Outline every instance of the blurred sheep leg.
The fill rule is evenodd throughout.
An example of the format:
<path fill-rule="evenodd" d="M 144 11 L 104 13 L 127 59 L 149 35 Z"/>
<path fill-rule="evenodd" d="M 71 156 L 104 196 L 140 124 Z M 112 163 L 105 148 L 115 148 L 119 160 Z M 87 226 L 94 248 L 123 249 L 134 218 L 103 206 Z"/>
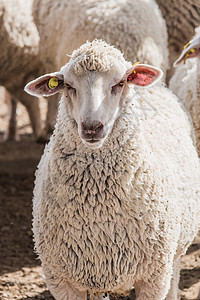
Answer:
<path fill-rule="evenodd" d="M 45 126 L 39 138 L 37 141 L 42 143 L 43 142 L 47 142 L 49 139 L 54 129 L 55 124 L 57 116 L 58 107 L 59 101 L 59 95 L 53 95 L 47 99 L 48 103 L 47 113 L 46 117 Z"/>
<path fill-rule="evenodd" d="M 17 103 L 17 99 L 20 99 L 21 103 L 25 106 L 28 112 L 33 131 L 33 133 L 36 139 L 40 138 L 41 130 L 41 117 L 39 103 L 38 99 L 26 94 L 23 90 L 19 90 L 17 93 L 17 98 L 11 96 L 6 90 L 5 95 L 5 100 L 8 107 L 8 112 L 7 116 L 8 122 L 7 130 L 5 131 L 4 138 L 3 136 L 4 141 L 13 140 L 19 141 L 19 136 L 17 132 L 17 124 L 16 115 Z"/>
<path fill-rule="evenodd" d="M 17 95 L 21 102 L 26 108 L 28 112 L 31 124 L 33 131 L 34 136 L 36 140 L 40 138 L 41 130 L 41 116 L 39 103 L 39 99 L 38 99 L 35 97 L 28 95 L 27 96 L 23 90 L 19 90 Z"/>
<path fill-rule="evenodd" d="M 54 129 L 55 124 L 57 116 L 58 107 L 59 101 L 59 95 L 55 95 L 48 99 L 48 107 L 46 123 L 47 133 L 52 133 Z"/>
<path fill-rule="evenodd" d="M 19 137 L 17 133 L 16 122 L 16 114 L 17 104 L 17 100 L 15 99 L 5 90 L 5 101 L 7 105 L 8 110 L 7 117 L 8 123 L 7 128 L 4 134 L 3 139 L 5 141 L 11 141 L 15 140 L 18 141 L 19 139 Z"/>

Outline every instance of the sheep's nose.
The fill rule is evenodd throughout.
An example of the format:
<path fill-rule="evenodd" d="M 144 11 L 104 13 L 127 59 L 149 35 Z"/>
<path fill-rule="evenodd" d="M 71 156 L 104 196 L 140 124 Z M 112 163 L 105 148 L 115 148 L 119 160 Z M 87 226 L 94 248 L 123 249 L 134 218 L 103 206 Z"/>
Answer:
<path fill-rule="evenodd" d="M 97 139 L 102 137 L 103 128 L 104 126 L 102 122 L 96 121 L 92 121 L 94 122 L 81 122 L 81 126 L 82 134 L 85 139 L 93 139 L 93 138 Z"/>

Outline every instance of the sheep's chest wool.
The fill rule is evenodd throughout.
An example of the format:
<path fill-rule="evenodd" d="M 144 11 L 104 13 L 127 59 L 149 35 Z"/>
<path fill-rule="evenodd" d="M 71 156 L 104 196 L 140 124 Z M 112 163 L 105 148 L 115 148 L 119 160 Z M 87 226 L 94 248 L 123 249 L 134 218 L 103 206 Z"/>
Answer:
<path fill-rule="evenodd" d="M 65 268 L 66 275 L 71 279 L 76 278 L 81 285 L 96 290 L 104 286 L 108 289 L 115 287 L 120 278 L 137 272 L 141 277 L 141 272 L 147 269 L 146 252 L 145 248 L 148 247 L 148 255 L 153 251 L 153 242 L 156 238 L 155 231 L 151 232 L 154 220 L 149 216 L 149 227 L 143 224 L 142 217 L 150 209 L 148 203 L 146 209 L 142 207 L 140 212 L 138 209 L 139 205 L 138 201 L 130 201 L 130 196 L 134 197 L 131 192 L 133 181 L 138 181 L 138 186 L 135 190 L 136 197 L 142 190 L 148 194 L 152 194 L 151 185 L 145 187 L 143 181 L 146 175 L 142 173 L 141 165 L 133 151 L 131 156 L 127 157 L 123 155 L 125 145 L 119 146 L 116 140 L 117 148 L 104 153 L 100 150 L 93 153 L 83 153 L 66 148 L 52 149 L 53 160 L 48 163 L 50 177 L 46 187 L 48 205 L 44 199 L 40 204 L 45 206 L 42 211 L 46 220 L 45 237 L 44 245 L 40 245 L 41 249 L 48 243 L 50 257 L 54 256 L 54 262 L 51 258 L 49 262 L 58 273 L 60 268 Z M 144 240 L 140 240 L 138 234 L 143 231 Z M 139 243 L 144 252 L 139 251 L 135 240 Z M 148 198 L 144 196 L 143 200 L 149 202 Z M 143 264 L 142 270 L 138 263 Z M 58 253 L 58 245 L 60 245 Z"/>
<path fill-rule="evenodd" d="M 167 263 L 172 260 L 178 242 L 173 235 L 180 236 L 182 212 L 174 213 L 179 205 L 179 201 L 170 201 L 176 194 L 178 189 L 186 190 L 181 182 L 176 181 L 182 171 L 177 170 L 177 162 L 175 158 L 170 170 L 168 166 L 168 159 L 173 159 L 169 154 L 172 148 L 173 132 L 173 122 L 169 114 L 170 108 L 166 111 L 167 106 L 174 110 L 173 101 L 160 105 L 160 111 L 154 119 L 148 121 L 144 119 L 140 128 L 136 128 L 134 121 L 127 120 L 122 116 L 115 124 L 111 137 L 106 140 L 102 149 L 90 150 L 83 145 L 77 134 L 76 128 L 67 113 L 65 105 L 62 98 L 56 128 L 54 133 L 40 163 L 36 181 L 34 207 L 34 219 L 33 226 L 35 237 L 36 247 L 42 261 L 46 274 L 60 280 L 67 278 L 81 289 L 85 289 L 97 293 L 102 290 L 121 290 L 126 283 L 126 291 L 131 288 L 134 281 L 138 281 L 166 268 Z M 165 147 L 165 154 L 162 149 L 168 134 L 165 130 L 161 131 L 159 123 L 164 122 L 166 117 L 171 124 L 172 136 Z M 156 135 L 160 135 L 160 149 L 156 155 L 153 151 L 157 144 Z M 154 103 L 155 108 L 160 101 L 160 92 L 158 87 Z M 183 112 L 176 103 L 178 109 L 177 114 L 179 118 L 185 120 Z M 142 93 L 152 99 L 151 90 Z M 179 148 L 178 141 L 173 146 L 174 151 Z M 180 247 L 180 252 L 184 247 L 184 242 Z M 168 217 L 169 211 L 171 212 L 170 221 Z M 177 130 L 182 131 L 181 125 Z M 174 251 L 169 251 L 170 246 Z M 53 269 L 54 275 L 50 275 Z"/>

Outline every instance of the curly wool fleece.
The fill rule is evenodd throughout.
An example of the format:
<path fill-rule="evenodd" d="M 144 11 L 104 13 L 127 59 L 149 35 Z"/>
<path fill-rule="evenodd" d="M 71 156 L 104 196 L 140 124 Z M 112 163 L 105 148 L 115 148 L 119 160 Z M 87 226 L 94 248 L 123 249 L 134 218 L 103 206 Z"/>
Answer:
<path fill-rule="evenodd" d="M 57 0 L 34 0 L 33 13 L 35 22 L 39 31 L 41 41 L 40 56 L 45 65 L 46 70 L 52 72 L 64 65 L 67 61 L 66 54 L 70 53 L 88 40 L 91 41 L 96 38 L 105 40 L 108 43 L 114 45 L 124 53 L 126 59 L 133 61 L 141 61 L 159 67 L 165 72 L 168 67 L 168 42 L 167 27 L 160 10 L 155 0 L 103 0 L 99 1 L 93 0 L 72 0 L 74 1 L 65 0 L 61 1 Z"/>
<path fill-rule="evenodd" d="M 190 114 L 195 130 L 196 142 L 199 155 L 200 157 L 200 70 L 200 54 L 194 58 L 188 59 L 185 64 L 180 64 L 175 70 L 174 76 L 170 79 L 169 85 L 170 89 L 176 94 L 183 103 L 185 107 Z M 196 33 L 194 37 L 200 36 L 200 26 L 195 29 Z"/>
<path fill-rule="evenodd" d="M 102 40 L 97 40 L 97 39 L 92 42 L 88 42 L 79 47 L 78 49 L 73 51 L 71 58 L 69 62 L 69 67 L 72 63 L 75 73 L 80 75 L 87 71 L 87 70 L 92 71 L 106 72 L 110 70 L 113 66 L 113 62 L 117 61 L 121 61 L 123 64 L 127 64 L 121 52 L 113 46 L 108 46 L 108 44 Z"/>
<path fill-rule="evenodd" d="M 198 230 L 199 209 L 199 185 L 200 175 L 199 160 L 191 136 L 191 127 L 187 117 L 175 96 L 162 85 L 157 85 L 149 89 L 136 89 L 130 85 L 123 101 L 122 113 L 116 121 L 112 131 L 101 148 L 93 150 L 85 147 L 82 143 L 77 131 L 77 126 L 69 114 L 65 95 L 61 99 L 56 127 L 49 143 L 46 147 L 36 173 L 36 178 L 33 203 L 33 228 L 36 249 L 42 262 L 43 269 L 48 283 L 59 286 L 66 281 L 82 291 L 88 290 L 91 294 L 98 294 L 108 291 L 125 293 L 131 289 L 135 282 L 142 280 L 148 284 L 167 292 L 169 285 L 165 279 L 171 276 L 173 261 L 185 252 Z"/>

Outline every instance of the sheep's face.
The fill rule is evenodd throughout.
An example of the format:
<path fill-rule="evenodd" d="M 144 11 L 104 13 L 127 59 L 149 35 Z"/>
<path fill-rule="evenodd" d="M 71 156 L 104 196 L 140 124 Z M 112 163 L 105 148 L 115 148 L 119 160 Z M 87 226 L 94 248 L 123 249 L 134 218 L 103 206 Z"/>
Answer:
<path fill-rule="evenodd" d="M 106 138 L 108 138 L 112 130 L 113 126 L 121 112 L 122 103 L 126 93 L 127 86 L 131 84 L 144 87 L 152 85 L 162 77 L 162 71 L 151 66 L 138 64 L 130 67 L 130 64 L 125 61 L 121 52 L 101 41 L 95 41 L 92 43 L 86 43 L 73 53 L 72 57 L 69 63 L 62 68 L 59 72 L 44 75 L 29 83 L 25 88 L 27 92 L 35 96 L 50 96 L 62 90 L 64 95 L 62 101 L 66 103 L 67 110 L 71 117 L 76 122 L 78 133 L 84 145 L 92 149 L 96 149 L 102 147 Z"/>
<path fill-rule="evenodd" d="M 126 66 L 122 64 L 117 64 L 108 71 L 106 72 L 92 71 L 87 71 L 80 75 L 77 75 L 72 68 L 63 68 L 62 71 L 64 76 L 65 88 L 66 103 L 70 114 L 77 123 L 79 135 L 84 145 L 90 148 L 98 148 L 102 146 L 105 140 L 111 131 L 116 120 L 120 113 L 120 111 L 122 96 L 126 84 Z"/>
<path fill-rule="evenodd" d="M 109 71 L 104 72 L 87 70 L 81 74 L 77 74 L 72 67 L 67 65 L 62 68 L 60 72 L 44 75 L 29 83 L 25 88 L 27 92 L 35 96 L 50 96 L 62 90 L 64 95 L 64 100 L 66 104 L 68 112 L 75 121 L 77 125 L 78 133 L 84 145 L 92 149 L 96 149 L 101 147 L 111 131 L 116 120 L 120 114 L 125 92 L 129 84 L 132 84 L 144 87 L 153 85 L 156 82 L 162 77 L 162 71 L 151 66 L 139 64 L 128 69 L 125 64 L 118 62 L 112 66 Z"/>

